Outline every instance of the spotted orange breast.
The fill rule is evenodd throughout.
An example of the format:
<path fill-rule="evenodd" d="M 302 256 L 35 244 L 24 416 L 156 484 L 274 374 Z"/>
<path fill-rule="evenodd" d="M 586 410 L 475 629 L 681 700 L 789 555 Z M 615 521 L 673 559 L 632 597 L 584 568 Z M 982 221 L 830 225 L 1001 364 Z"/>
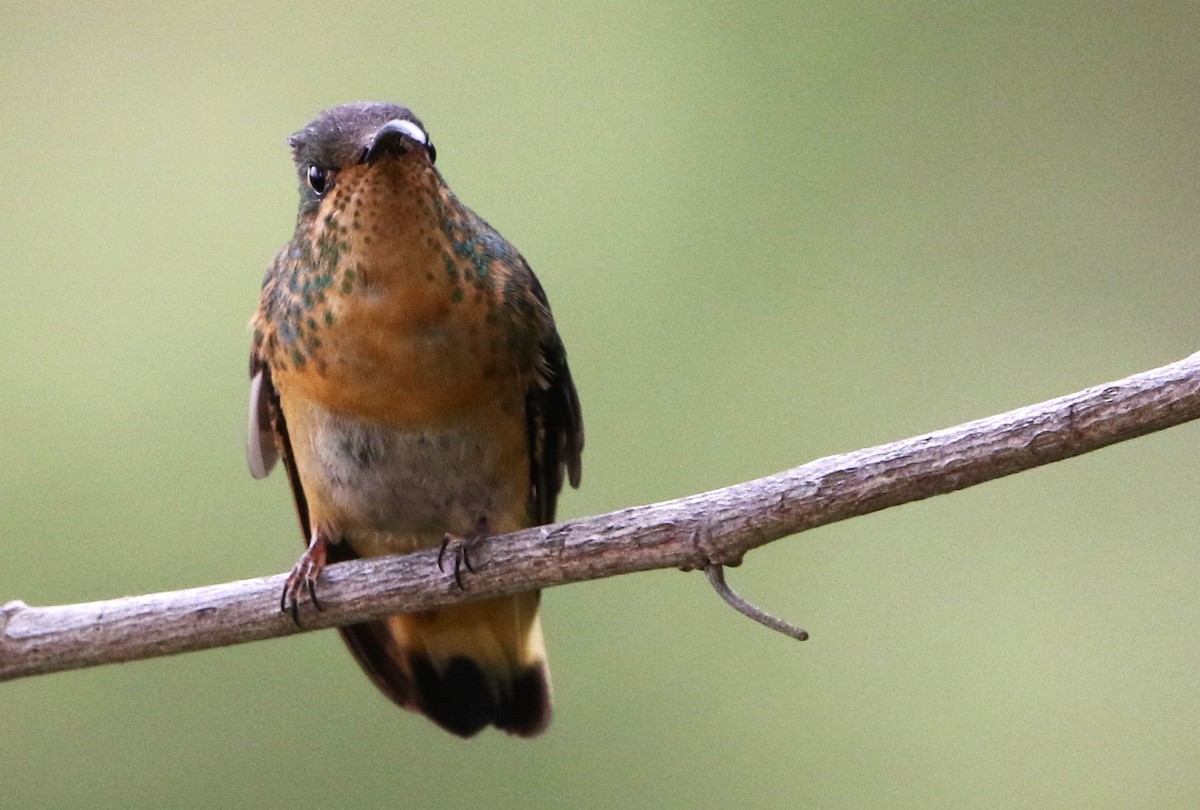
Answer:
<path fill-rule="evenodd" d="M 516 417 L 523 407 L 524 394 L 537 371 L 537 344 L 514 334 L 521 332 L 514 313 L 505 309 L 501 292 L 520 257 L 504 242 L 502 250 L 491 250 L 496 235 L 482 222 L 479 230 L 464 230 L 462 223 L 472 216 L 450 196 L 411 180 L 372 173 L 347 177 L 319 210 L 305 255 L 320 282 L 321 312 L 304 314 L 314 333 L 306 337 L 304 362 L 285 363 L 275 371 L 275 382 L 285 400 L 292 393 L 314 401 L 333 412 L 399 426 L 431 427 L 454 421 L 482 401 L 492 401 L 505 413 Z"/>

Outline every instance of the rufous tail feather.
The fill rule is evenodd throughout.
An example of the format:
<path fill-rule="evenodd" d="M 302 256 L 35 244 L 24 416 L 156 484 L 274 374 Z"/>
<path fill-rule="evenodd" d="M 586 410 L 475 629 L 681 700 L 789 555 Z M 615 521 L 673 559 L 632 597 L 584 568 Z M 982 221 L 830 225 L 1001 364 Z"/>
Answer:
<path fill-rule="evenodd" d="M 467 737 L 492 724 L 516 736 L 535 736 L 547 728 L 551 713 L 551 685 L 538 609 L 539 593 L 531 592 L 413 614 L 407 614 L 341 628 L 342 636 L 363 668 L 381 690 L 400 706 L 422 713 L 450 732 Z"/>

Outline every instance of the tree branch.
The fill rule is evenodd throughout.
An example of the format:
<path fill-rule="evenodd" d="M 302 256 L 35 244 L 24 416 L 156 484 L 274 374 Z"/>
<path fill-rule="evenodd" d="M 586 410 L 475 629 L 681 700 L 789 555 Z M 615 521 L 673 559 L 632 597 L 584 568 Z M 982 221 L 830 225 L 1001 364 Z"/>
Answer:
<path fill-rule="evenodd" d="M 1200 352 L 1178 362 L 1063 397 L 909 439 L 820 459 L 775 475 L 693 496 L 481 540 L 471 551 L 475 573 L 466 576 L 464 592 L 436 565 L 437 549 L 328 566 L 320 584 L 321 613 L 304 604 L 301 629 L 277 609 L 284 574 L 192 589 L 71 605 L 32 608 L 17 600 L 0 607 L 0 680 L 241 643 L 504 594 L 657 568 L 703 568 L 711 564 L 736 564 L 748 550 L 797 532 L 965 487 L 1077 455 L 1200 417 Z"/>

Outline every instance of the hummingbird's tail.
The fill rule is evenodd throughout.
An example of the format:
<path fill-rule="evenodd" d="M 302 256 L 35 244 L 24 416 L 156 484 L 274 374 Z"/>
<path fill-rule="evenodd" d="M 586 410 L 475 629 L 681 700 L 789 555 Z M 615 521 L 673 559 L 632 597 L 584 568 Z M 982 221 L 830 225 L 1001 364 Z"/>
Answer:
<path fill-rule="evenodd" d="M 490 724 L 516 736 L 533 737 L 546 729 L 551 715 L 551 685 L 538 609 L 539 593 L 529 592 L 413 614 L 406 614 L 340 628 L 344 640 L 375 685 L 398 705 L 424 714 L 449 731 L 468 738 Z"/>

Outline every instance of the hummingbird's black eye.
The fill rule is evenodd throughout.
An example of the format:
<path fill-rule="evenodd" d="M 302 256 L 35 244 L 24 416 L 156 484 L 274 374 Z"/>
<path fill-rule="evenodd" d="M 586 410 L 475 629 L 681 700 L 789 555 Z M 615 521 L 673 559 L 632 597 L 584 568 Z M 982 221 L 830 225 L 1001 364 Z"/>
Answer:
<path fill-rule="evenodd" d="M 313 192 L 319 196 L 326 191 L 328 183 L 328 179 L 326 170 L 316 165 L 310 165 L 307 172 L 307 181 Z"/>

